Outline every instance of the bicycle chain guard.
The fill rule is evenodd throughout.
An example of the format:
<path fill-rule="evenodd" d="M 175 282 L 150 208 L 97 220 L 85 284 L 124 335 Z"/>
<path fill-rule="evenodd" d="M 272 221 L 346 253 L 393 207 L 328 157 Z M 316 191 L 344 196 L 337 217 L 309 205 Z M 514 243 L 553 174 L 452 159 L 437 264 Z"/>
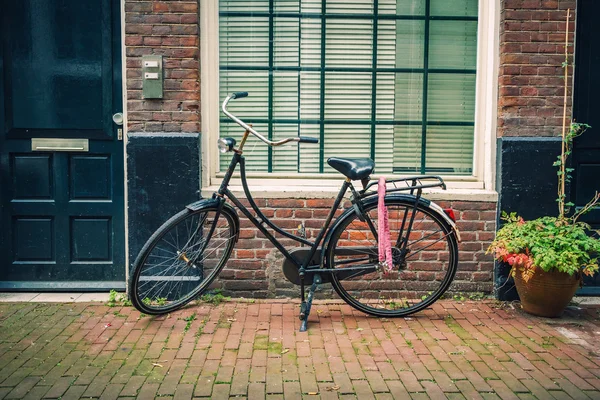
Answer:
<path fill-rule="evenodd" d="M 290 259 L 285 258 L 282 265 L 283 274 L 288 281 L 296 285 L 300 285 L 300 278 L 298 269 L 294 263 Z M 300 248 L 295 248 L 289 251 L 297 260 L 303 261 L 307 257 L 310 252 L 310 248 L 308 247 Z M 321 248 L 318 248 L 313 257 L 309 265 L 320 265 L 320 260 Z M 305 282 L 312 282 L 312 275 L 310 271 L 306 271 L 305 276 Z M 325 275 L 323 280 L 329 282 L 329 281 Z"/>
<path fill-rule="evenodd" d="M 369 263 L 374 264 L 378 264 L 378 255 L 376 247 L 343 247 L 336 250 L 336 255 L 347 256 L 361 254 L 369 254 Z M 283 262 L 282 266 L 283 274 L 288 281 L 296 285 L 300 285 L 300 278 L 298 269 L 294 263 L 286 258 Z M 304 248 L 295 248 L 290 251 L 290 254 L 294 255 L 297 260 L 304 261 L 311 249 L 305 246 Z M 354 276 L 359 276 L 367 272 L 356 274 L 356 271 L 350 271 L 336 270 L 338 279 L 345 279 Z M 327 268 L 324 266 L 319 267 L 320 263 L 321 248 L 318 248 L 310 264 L 314 268 Z M 331 283 L 331 274 L 321 272 L 321 283 Z M 315 273 L 308 269 L 305 272 L 305 284 L 311 282 Z"/>

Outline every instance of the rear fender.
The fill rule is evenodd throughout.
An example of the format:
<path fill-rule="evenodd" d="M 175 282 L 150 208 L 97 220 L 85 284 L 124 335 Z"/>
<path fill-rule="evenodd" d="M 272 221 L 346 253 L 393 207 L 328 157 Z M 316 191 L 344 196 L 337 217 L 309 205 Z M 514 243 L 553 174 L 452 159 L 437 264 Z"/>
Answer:
<path fill-rule="evenodd" d="M 386 194 L 386 199 L 401 199 L 406 201 L 413 202 L 418 198 L 414 195 L 399 193 L 393 193 L 391 194 Z M 366 206 L 367 204 L 376 203 L 378 202 L 378 197 L 377 193 L 373 193 L 361 198 L 362 203 Z M 418 202 L 424 206 L 429 207 L 432 202 L 426 198 L 420 197 Z"/>
<path fill-rule="evenodd" d="M 455 233 L 456 234 L 456 238 L 459 244 L 461 241 L 460 232 L 456 225 L 456 224 L 446 213 L 442 207 L 437 204 L 433 202 L 430 202 L 429 207 L 438 212 L 451 227 Z"/>

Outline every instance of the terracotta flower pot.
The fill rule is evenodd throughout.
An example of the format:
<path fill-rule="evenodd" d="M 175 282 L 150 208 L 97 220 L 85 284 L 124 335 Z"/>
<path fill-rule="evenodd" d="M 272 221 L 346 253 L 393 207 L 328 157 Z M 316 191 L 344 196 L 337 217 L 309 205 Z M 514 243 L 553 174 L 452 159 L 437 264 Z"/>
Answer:
<path fill-rule="evenodd" d="M 524 310 L 529 313 L 538 316 L 555 318 L 560 316 L 573 297 L 580 284 L 580 279 L 577 275 L 571 276 L 566 273 L 556 271 L 546 272 L 538 268 L 528 282 L 525 282 L 522 277 L 521 269 L 518 267 L 514 277 L 515 284 Z"/>

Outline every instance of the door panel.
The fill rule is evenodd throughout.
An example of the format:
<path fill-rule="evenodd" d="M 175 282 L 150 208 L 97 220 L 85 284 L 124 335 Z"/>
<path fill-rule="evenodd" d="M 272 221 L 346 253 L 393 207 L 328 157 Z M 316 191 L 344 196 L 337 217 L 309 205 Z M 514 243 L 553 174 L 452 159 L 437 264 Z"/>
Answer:
<path fill-rule="evenodd" d="M 11 138 L 56 137 L 56 131 L 60 131 L 60 137 L 82 137 L 81 133 L 85 130 L 85 137 L 111 140 L 113 136 L 112 122 L 103 118 L 111 111 L 113 94 L 111 85 L 107 85 L 112 75 L 112 42 L 110 32 L 111 11 L 110 2 L 100 0 L 80 2 L 72 0 L 52 0 L 34 1 L 11 2 L 5 15 L 5 57 L 9 62 L 5 64 L 6 122 L 7 137 Z"/>
<path fill-rule="evenodd" d="M 113 113 L 122 111 L 121 88 L 120 5 L 118 0 L 28 0 L 15 2 L 4 2 L 2 21 L 2 45 L 0 52 L 0 195 L 2 210 L 2 227 L 0 231 L 0 288 L 49 289 L 124 287 L 125 272 L 124 253 L 123 147 L 112 119 Z M 32 138 L 89 139 L 89 152 L 32 151 Z"/>
<path fill-rule="evenodd" d="M 597 94 L 600 90 L 600 26 L 596 20 L 596 16 L 600 14 L 600 3 L 596 0 L 578 0 L 577 8 L 576 56 L 575 61 L 574 98 L 573 112 L 575 121 L 587 123 L 593 127 L 575 140 L 572 159 L 574 173 L 571 194 L 573 201 L 578 209 L 582 207 L 600 190 L 600 101 Z M 580 292 L 600 295 L 600 275 L 593 278 L 585 277 L 585 286 Z M 596 229 L 600 229 L 600 208 L 596 208 L 580 219 L 589 223 Z"/>

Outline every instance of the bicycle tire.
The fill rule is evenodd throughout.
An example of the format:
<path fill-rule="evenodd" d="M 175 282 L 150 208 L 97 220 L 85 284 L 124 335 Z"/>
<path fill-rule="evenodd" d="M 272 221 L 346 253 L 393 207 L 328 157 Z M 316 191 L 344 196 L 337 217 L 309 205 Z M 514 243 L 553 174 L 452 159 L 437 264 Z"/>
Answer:
<path fill-rule="evenodd" d="M 408 240 L 406 262 L 401 269 L 401 263 L 395 264 L 391 272 L 384 272 L 381 267 L 370 273 L 359 275 L 354 271 L 338 273 L 333 273 L 331 278 L 332 284 L 338 294 L 346 303 L 363 312 L 380 317 L 403 317 L 419 311 L 431 305 L 444 294 L 452 282 L 458 266 L 458 247 L 455 233 L 443 216 L 423 202 L 418 202 L 412 231 Z M 378 241 L 369 228 L 368 222 L 361 221 L 357 212 L 349 212 L 340 217 L 332 229 L 326 253 L 327 268 L 342 268 L 366 266 L 370 268 L 378 263 Z M 388 196 L 385 200 L 385 204 L 388 209 L 390 231 L 394 257 L 394 262 L 402 260 L 399 249 L 396 245 L 400 232 L 401 221 L 406 213 L 408 222 L 415 204 L 415 198 Z M 362 216 L 370 218 L 375 228 L 377 227 L 377 198 L 363 200 L 363 209 Z M 418 259 L 412 259 L 419 253 Z M 402 237 L 405 238 L 406 228 Z"/>
<path fill-rule="evenodd" d="M 129 282 L 129 293 L 133 306 L 141 312 L 152 315 L 164 314 L 179 309 L 206 291 L 225 265 L 231 253 L 238 236 L 238 217 L 230 207 L 223 206 L 216 219 L 218 205 L 208 205 L 195 210 L 185 209 L 171 217 L 150 237 L 135 260 Z M 216 224 L 213 235 L 209 235 L 210 229 Z M 157 282 L 151 287 L 145 287 L 153 282 Z M 184 234 L 187 233 L 190 237 L 186 239 Z M 200 240 L 209 236 L 209 240 Z M 206 273 L 207 266 L 211 270 Z M 212 244 L 218 246 L 213 249 Z M 212 257 L 216 253 L 217 258 Z M 174 269 L 169 273 L 170 268 Z"/>

